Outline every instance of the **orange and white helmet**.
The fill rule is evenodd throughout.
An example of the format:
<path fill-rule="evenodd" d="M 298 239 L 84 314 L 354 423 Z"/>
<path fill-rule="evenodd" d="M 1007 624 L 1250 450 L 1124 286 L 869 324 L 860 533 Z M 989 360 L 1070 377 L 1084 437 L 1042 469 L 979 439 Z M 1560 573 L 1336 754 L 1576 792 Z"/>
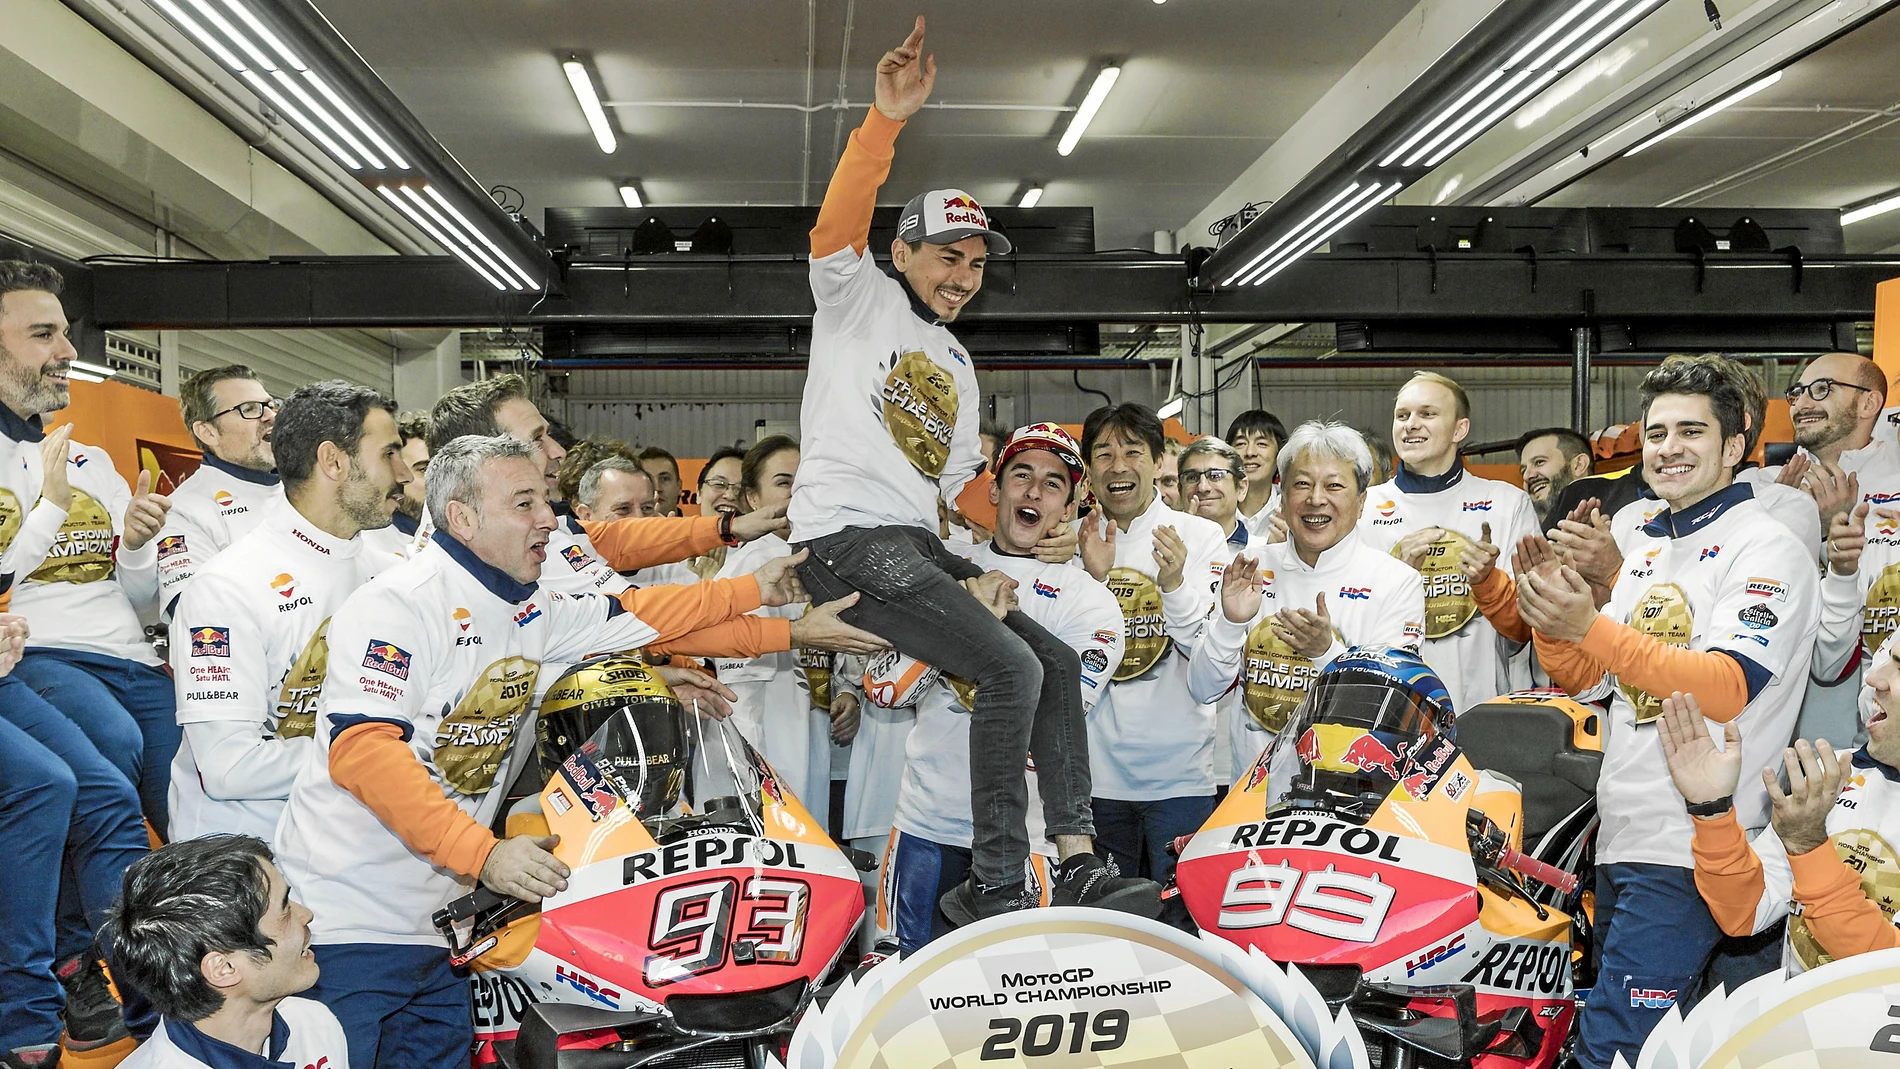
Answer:
<path fill-rule="evenodd" d="M 941 673 L 937 668 L 895 650 L 889 650 L 870 660 L 866 667 L 862 680 L 863 692 L 871 703 L 884 708 L 913 708 L 921 696 L 939 681 Z"/>

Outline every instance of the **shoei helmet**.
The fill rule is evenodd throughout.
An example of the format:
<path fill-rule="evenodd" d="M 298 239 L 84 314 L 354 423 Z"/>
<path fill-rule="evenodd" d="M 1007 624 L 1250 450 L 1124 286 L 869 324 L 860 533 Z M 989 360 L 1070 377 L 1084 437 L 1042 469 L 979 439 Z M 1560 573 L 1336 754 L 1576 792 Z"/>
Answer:
<path fill-rule="evenodd" d="M 1369 816 L 1408 772 L 1407 758 L 1423 754 L 1435 738 L 1455 738 L 1454 711 L 1446 687 L 1418 653 L 1407 647 L 1366 646 L 1353 648 L 1334 660 L 1314 681 L 1308 695 L 1276 738 L 1270 760 L 1270 803 L 1286 802 L 1334 810 L 1343 816 Z"/>
<path fill-rule="evenodd" d="M 664 680 L 636 657 L 616 654 L 589 659 L 573 666 L 554 683 L 541 704 L 538 725 L 538 753 L 544 769 L 551 775 L 560 764 L 591 740 L 597 741 L 596 761 L 642 818 L 668 812 L 677 803 L 690 757 L 684 709 Z"/>

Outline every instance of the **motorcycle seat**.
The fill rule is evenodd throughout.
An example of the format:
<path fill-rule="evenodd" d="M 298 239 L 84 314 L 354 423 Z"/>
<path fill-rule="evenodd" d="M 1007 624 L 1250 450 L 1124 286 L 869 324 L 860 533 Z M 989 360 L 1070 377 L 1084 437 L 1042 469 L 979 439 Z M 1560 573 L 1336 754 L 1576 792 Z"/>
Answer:
<path fill-rule="evenodd" d="M 1568 698 L 1544 693 L 1507 695 L 1462 712 L 1456 721 L 1457 742 L 1475 767 L 1504 774 L 1522 786 L 1524 817 L 1523 842 L 1535 842 L 1565 817 L 1594 796 L 1602 760 L 1600 715 L 1595 709 Z"/>

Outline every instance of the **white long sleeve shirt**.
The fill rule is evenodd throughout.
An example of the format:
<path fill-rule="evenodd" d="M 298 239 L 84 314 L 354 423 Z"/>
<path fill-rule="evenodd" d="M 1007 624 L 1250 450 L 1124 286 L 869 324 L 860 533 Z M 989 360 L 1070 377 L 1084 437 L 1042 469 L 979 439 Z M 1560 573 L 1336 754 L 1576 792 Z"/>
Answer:
<path fill-rule="evenodd" d="M 1188 686 L 1195 701 L 1217 700 L 1231 691 L 1242 705 L 1229 728 L 1233 749 L 1233 777 L 1237 778 L 1272 740 L 1309 691 L 1313 679 L 1349 647 L 1363 645 L 1415 645 L 1422 639 L 1425 601 L 1421 574 L 1389 555 L 1372 549 L 1356 529 L 1307 567 L 1290 541 L 1259 547 L 1263 592 L 1259 609 L 1251 621 L 1239 624 L 1228 619 L 1217 601 L 1189 661 Z M 1271 630 L 1271 620 L 1280 609 L 1312 609 L 1322 593 L 1335 631 L 1333 644 L 1320 657 L 1310 659 L 1287 647 Z"/>
<path fill-rule="evenodd" d="M 118 1063 L 126 1069 L 228 1069 L 265 1064 L 286 1065 L 294 1069 L 349 1069 L 348 1046 L 343 1028 L 331 1010 L 314 999 L 291 996 L 279 1002 L 273 1015 L 273 1028 L 264 1053 L 242 1050 L 205 1035 L 190 1024 L 164 1017 L 152 1036 Z"/>
<path fill-rule="evenodd" d="M 264 517 L 284 503 L 284 490 L 275 472 L 260 472 L 227 463 L 207 453 L 197 469 L 170 494 L 171 509 L 159 536 L 160 564 L 160 601 L 164 618 L 170 619 L 187 584 L 206 563 L 255 528 Z"/>

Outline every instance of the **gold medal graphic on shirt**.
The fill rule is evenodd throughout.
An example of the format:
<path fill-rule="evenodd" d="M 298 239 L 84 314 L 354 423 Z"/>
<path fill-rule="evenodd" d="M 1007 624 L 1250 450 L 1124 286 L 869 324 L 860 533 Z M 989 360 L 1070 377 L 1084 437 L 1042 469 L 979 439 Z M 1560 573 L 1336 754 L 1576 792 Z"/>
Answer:
<path fill-rule="evenodd" d="M 1474 543 L 1462 533 L 1441 528 L 1441 536 L 1430 544 L 1419 566 L 1425 593 L 1425 638 L 1438 639 L 1459 633 L 1477 613 L 1477 606 L 1466 577 L 1460 569 L 1464 551 Z M 1391 553 L 1395 558 L 1399 556 L 1399 548 L 1395 545 Z"/>
<path fill-rule="evenodd" d="M 917 469 L 933 479 L 941 476 L 948 458 L 959 407 L 959 398 L 954 377 L 920 350 L 903 353 L 887 377 L 882 391 L 883 413 L 887 430 L 898 449 Z"/>
<path fill-rule="evenodd" d="M 115 538 L 110 515 L 104 507 L 84 491 L 73 487 L 71 505 L 45 561 L 29 578 L 35 581 L 49 583 L 90 583 L 111 577 L 114 570 L 112 552 Z"/>
<path fill-rule="evenodd" d="M 1688 646 L 1693 632 L 1693 617 L 1690 605 L 1681 587 L 1673 583 L 1660 583 L 1650 586 L 1632 608 L 1628 624 L 1639 632 L 1674 646 Z M 1619 684 L 1622 694 L 1634 710 L 1636 724 L 1645 723 L 1661 715 L 1661 697 L 1639 690 L 1628 684 Z"/>
<path fill-rule="evenodd" d="M 1866 654 L 1874 654 L 1900 621 L 1900 562 L 1887 566 L 1871 584 L 1865 598 L 1862 622 L 1862 638 Z"/>
<path fill-rule="evenodd" d="M 478 679 L 454 709 L 437 727 L 433 758 L 445 784 L 462 795 L 481 795 L 493 787 L 513 739 L 533 697 L 539 663 L 517 656 L 500 659 L 482 670 Z"/>
<path fill-rule="evenodd" d="M 828 651 L 795 647 L 792 651 L 794 662 L 804 681 L 811 706 L 829 712 L 833 699 L 833 665 L 832 654 Z M 801 614 L 801 618 L 812 610 L 809 602 Z"/>
<path fill-rule="evenodd" d="M 24 512 L 18 496 L 12 491 L 0 486 L 0 552 L 4 552 L 16 536 L 23 522 Z"/>
<path fill-rule="evenodd" d="M 940 677 L 949 684 L 958 701 L 966 711 L 973 711 L 977 686 L 962 678 L 945 673 Z"/>
<path fill-rule="evenodd" d="M 1162 594 L 1154 578 L 1132 567 L 1114 567 L 1108 574 L 1106 585 L 1115 596 L 1124 619 L 1125 645 L 1123 656 L 1111 678 L 1116 682 L 1138 678 L 1154 668 L 1172 647 L 1162 606 Z"/>
<path fill-rule="evenodd" d="M 1292 648 L 1272 628 L 1273 617 L 1269 616 L 1255 624 L 1248 636 L 1242 668 L 1243 694 L 1246 711 L 1263 730 L 1277 733 L 1285 726 L 1291 714 L 1306 697 L 1318 672 L 1312 661 Z"/>
<path fill-rule="evenodd" d="M 327 668 L 328 651 L 327 630 L 330 621 L 326 618 L 316 630 L 285 677 L 276 704 L 278 723 L 276 734 L 279 738 L 311 737 L 315 732 L 315 711 Z"/>
<path fill-rule="evenodd" d="M 1862 891 L 1891 923 L 1900 902 L 1900 855 L 1877 833 L 1870 829 L 1848 829 L 1831 835 L 1830 841 L 1841 860 L 1860 875 Z M 1813 969 L 1833 959 L 1821 948 L 1805 918 L 1798 914 L 1789 919 L 1788 933 L 1790 946 L 1799 962 L 1807 969 Z"/>

